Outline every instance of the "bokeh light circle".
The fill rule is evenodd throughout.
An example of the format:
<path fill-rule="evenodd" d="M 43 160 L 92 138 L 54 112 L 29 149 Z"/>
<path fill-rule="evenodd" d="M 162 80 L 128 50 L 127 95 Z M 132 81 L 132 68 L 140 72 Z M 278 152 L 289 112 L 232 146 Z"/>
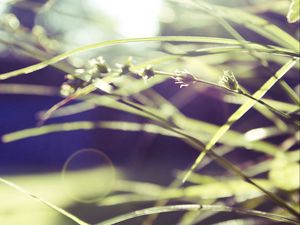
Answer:
<path fill-rule="evenodd" d="M 77 151 L 70 156 L 65 163 L 62 170 L 62 181 L 65 192 L 74 200 L 83 203 L 94 203 L 102 199 L 111 192 L 116 178 L 115 170 L 113 165 L 111 161 L 107 155 L 101 151 L 96 149 L 89 148 L 87 149 L 82 149 Z"/>

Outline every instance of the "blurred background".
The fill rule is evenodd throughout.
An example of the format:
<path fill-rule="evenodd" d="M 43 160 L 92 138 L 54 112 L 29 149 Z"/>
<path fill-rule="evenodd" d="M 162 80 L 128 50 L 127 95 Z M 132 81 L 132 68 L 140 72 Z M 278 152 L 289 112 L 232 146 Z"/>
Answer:
<path fill-rule="evenodd" d="M 108 193 L 119 180 L 129 180 L 148 184 L 169 185 L 179 172 L 189 167 L 199 153 L 178 138 L 140 131 L 121 131 L 117 129 L 98 128 L 65 132 L 57 132 L 6 143 L 0 142 L 0 175 L 7 177 L 36 194 L 66 209 L 88 222 L 93 224 L 120 214 L 153 205 L 153 203 L 121 204 L 110 206 L 97 206 L 98 200 L 104 197 L 100 193 L 85 194 L 87 190 L 104 188 Z M 149 1 L 133 0 L 124 1 L 118 0 L 0 0 L 0 74 L 28 66 L 64 52 L 87 44 L 122 38 L 178 35 L 233 38 L 216 20 L 214 16 L 202 9 L 177 1 L 153 0 Z M 0 136 L 20 130 L 37 127 L 40 115 L 64 98 L 58 93 L 66 75 L 62 70 L 50 66 L 33 73 L 1 81 L 0 86 Z M 153 85 L 152 89 L 175 105 L 185 116 L 215 125 L 222 125 L 239 105 L 224 102 L 224 92 L 209 86 L 189 87 L 179 88 L 171 78 Z M 239 80 L 249 91 L 255 92 L 271 74 L 267 69 L 245 54 L 233 53 L 229 58 L 222 55 L 209 55 L 163 64 L 160 68 L 170 71 L 187 69 L 206 81 L 217 82 L 224 70 L 232 70 L 239 76 Z M 69 71 L 82 67 L 93 57 L 103 56 L 112 67 L 117 63 L 125 63 L 129 55 L 133 57 L 133 62 L 137 64 L 165 56 L 169 53 L 184 52 L 199 46 L 194 44 L 148 42 L 117 45 L 89 51 L 74 55 L 63 61 Z M 74 224 L 74 223 L 36 201 L 0 183 L 0 224 L 5 225 L 28 224 Z M 280 27 L 298 39 L 299 35 L 299 23 L 287 25 L 286 16 L 290 1 L 282 0 L 275 1 L 261 0 L 213 0 L 207 2 L 223 6 L 237 8 L 260 16 Z M 44 125 L 81 121 L 123 121 L 139 123 L 148 122 L 145 118 L 108 107 L 99 106 L 83 112 L 50 118 Z M 250 110 L 238 123 L 233 126 L 234 130 L 244 133 L 256 128 L 273 125 L 255 110 Z M 235 151 L 230 152 L 227 157 L 242 168 L 267 159 L 267 155 L 251 151 L 238 152 L 244 147 L 237 147 Z M 275 44 L 238 23 L 233 25 L 246 40 L 267 44 Z M 275 88 L 266 94 L 268 98 L 286 102 L 290 101 L 280 88 Z M 222 168 L 213 163 L 203 169 L 203 174 L 212 175 L 229 173 Z M 179 214 L 160 216 L 156 224 L 176 224 Z M 299 92 L 297 70 L 287 75 L 287 82 Z M 287 134 L 267 138 L 271 144 L 280 144 L 287 138 Z M 270 67 L 275 71 L 279 68 L 283 59 L 279 57 L 277 62 L 270 58 Z M 200 224 L 215 224 L 227 216 L 213 217 Z M 73 173 L 77 168 L 91 168 L 101 169 L 81 174 Z M 141 224 L 143 220 L 134 220 L 123 224 Z M 77 105 L 81 100 L 67 102 L 67 106 Z M 124 182 L 122 187 L 130 189 L 132 184 Z M 151 186 L 147 187 L 147 191 L 151 192 Z M 269 224 L 262 220 L 259 224 Z"/>

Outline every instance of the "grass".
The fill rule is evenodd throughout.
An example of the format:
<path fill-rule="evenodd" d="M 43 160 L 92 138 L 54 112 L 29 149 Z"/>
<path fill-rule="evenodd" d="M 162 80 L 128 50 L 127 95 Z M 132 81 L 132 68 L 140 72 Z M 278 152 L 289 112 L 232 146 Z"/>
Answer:
<path fill-rule="evenodd" d="M 38 126 L 8 133 L 2 136 L 3 144 L 52 133 L 101 129 L 118 130 L 122 132 L 145 132 L 150 134 L 176 138 L 184 142 L 196 150 L 198 155 L 190 167 L 176 175 L 174 181 L 168 186 L 153 183 L 137 182 L 128 179 L 118 180 L 107 197 L 99 201 L 92 207 L 128 205 L 138 204 L 141 209 L 124 214 L 115 212 L 113 217 L 93 224 L 102 225 L 116 224 L 139 217 L 146 217 L 142 220 L 143 225 L 152 225 L 162 213 L 174 213 L 179 216 L 176 224 L 205 224 L 205 218 L 223 219 L 218 217 L 219 212 L 226 212 L 230 215 L 243 214 L 240 218 L 245 221 L 248 216 L 258 222 L 258 218 L 264 218 L 271 221 L 295 224 L 299 223 L 299 209 L 297 199 L 299 195 L 299 117 L 299 98 L 293 81 L 299 70 L 299 41 L 291 34 L 270 21 L 254 13 L 244 11 L 236 7 L 223 6 L 203 1 L 190 1 L 172 0 L 167 5 L 173 10 L 183 11 L 183 18 L 188 12 L 197 20 L 200 12 L 207 19 L 207 23 L 217 24 L 229 37 L 223 38 L 201 36 L 179 35 L 116 39 L 82 46 L 53 56 L 48 50 L 49 38 L 44 35 L 44 48 L 39 48 L 31 32 L 19 26 L 15 29 L 4 27 L 0 43 L 13 48 L 18 52 L 40 61 L 33 65 L 0 74 L 0 80 L 8 80 L 15 77 L 41 71 L 45 67 L 52 66 L 68 74 L 66 82 L 59 89 L 47 86 L 6 83 L 0 84 L 0 93 L 10 94 L 56 96 L 62 93 L 66 97 L 46 111 L 39 114 Z M 221 102 L 239 104 L 238 108 L 231 113 L 223 124 L 219 125 L 202 120 L 191 118 L 181 112 L 180 108 L 153 87 L 160 84 L 178 85 L 179 93 L 193 92 L 201 96 L 204 87 L 212 89 Z M 166 47 L 167 51 L 153 58 L 143 55 L 140 63 L 134 65 L 130 57 L 126 63 L 112 66 L 102 58 L 94 58 L 85 62 L 79 70 L 66 60 L 77 55 L 98 49 L 137 43 L 147 46 L 149 42 L 161 43 L 162 48 L 155 51 L 161 51 Z M 87 120 L 46 124 L 55 118 L 68 117 L 94 109 L 98 107 L 106 107 L 146 119 L 147 122 L 111 121 L 93 121 Z M 82 225 L 90 224 L 55 204 L 10 181 L 18 178 L 0 178 L 2 183 L 40 202 L 76 223 Z M 242 155 L 243 149 L 263 154 L 267 158 L 262 162 L 254 161 L 253 165 L 245 169 L 237 162 L 228 158 L 227 154 L 235 152 Z M 299 23 L 297 13 L 299 1 L 295 0 L 290 4 L 285 0 L 288 9 L 286 23 Z M 203 174 L 201 169 L 214 163 L 218 164 L 226 171 L 226 175 Z M 244 118 L 249 112 L 253 111 L 265 121 L 255 120 L 253 126 L 243 126 Z M 251 30 L 265 39 L 263 43 L 247 40 L 243 34 L 243 29 Z M 272 4 L 251 3 L 252 11 L 263 9 L 271 11 Z M 40 186 L 40 190 L 48 189 L 38 180 L 29 175 L 23 179 L 33 180 L 32 186 Z M 276 99 L 271 99 L 273 88 L 279 88 L 284 97 Z M 201 72 L 190 72 L 181 68 L 198 71 L 197 60 L 202 62 Z M 38 13 L 50 10 L 56 5 L 54 0 L 49 6 Z M 285 139 L 280 143 L 271 139 L 277 135 Z M 185 21 L 186 28 L 194 27 L 193 21 Z M 77 181 L 84 179 L 85 173 L 73 178 Z M 258 90 L 252 93 L 247 89 L 254 86 Z M 253 65 L 266 69 L 262 70 L 251 69 Z M 117 173 L 123 173 L 122 168 L 116 168 Z M 146 209 L 143 204 L 155 205 Z M 67 104 L 74 100 L 78 101 L 71 105 Z M 177 26 L 175 22 L 169 26 Z M 86 191 L 87 196 L 93 194 Z M 231 198 L 231 202 L 224 200 Z"/>

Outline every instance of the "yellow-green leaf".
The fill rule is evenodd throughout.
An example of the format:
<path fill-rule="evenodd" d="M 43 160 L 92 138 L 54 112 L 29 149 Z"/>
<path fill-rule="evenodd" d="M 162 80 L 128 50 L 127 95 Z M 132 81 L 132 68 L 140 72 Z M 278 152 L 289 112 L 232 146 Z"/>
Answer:
<path fill-rule="evenodd" d="M 285 155 L 281 154 L 278 154 L 272 164 L 272 169 L 269 174 L 269 178 L 275 186 L 281 189 L 288 191 L 294 190 L 299 188 L 300 186 L 300 179 L 299 181 L 300 173 L 300 168 L 299 163 L 295 162 L 291 162 Z"/>
<path fill-rule="evenodd" d="M 291 2 L 287 16 L 287 19 L 289 23 L 294 23 L 298 21 L 300 16 L 300 11 L 299 13 L 300 5 L 300 0 L 292 0 Z"/>

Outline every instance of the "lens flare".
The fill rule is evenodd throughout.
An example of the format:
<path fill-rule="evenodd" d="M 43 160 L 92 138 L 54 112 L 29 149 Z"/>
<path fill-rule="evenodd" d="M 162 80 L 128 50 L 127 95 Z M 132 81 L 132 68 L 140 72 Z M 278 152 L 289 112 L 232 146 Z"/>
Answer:
<path fill-rule="evenodd" d="M 62 170 L 62 181 L 64 188 L 66 192 L 70 197 L 76 201 L 84 203 L 93 203 L 98 201 L 103 198 L 110 193 L 113 187 L 116 178 L 115 171 L 114 167 L 111 161 L 106 154 L 99 150 L 95 149 L 81 149 L 70 156 L 65 163 Z"/>

